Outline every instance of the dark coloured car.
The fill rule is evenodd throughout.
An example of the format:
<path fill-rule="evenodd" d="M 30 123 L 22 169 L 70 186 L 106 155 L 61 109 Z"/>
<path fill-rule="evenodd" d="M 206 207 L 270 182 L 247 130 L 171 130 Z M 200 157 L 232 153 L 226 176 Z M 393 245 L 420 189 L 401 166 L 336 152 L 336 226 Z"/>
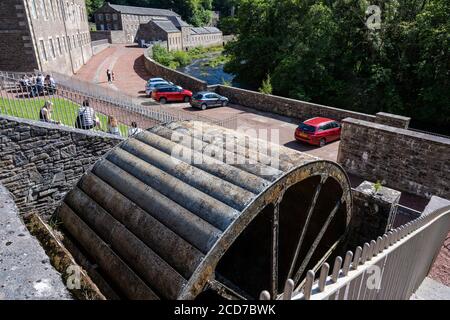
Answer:
<path fill-rule="evenodd" d="M 222 106 L 226 106 L 229 102 L 228 98 L 225 97 L 212 92 L 209 92 L 205 91 L 203 92 L 199 92 L 195 94 L 192 98 L 190 102 L 191 106 L 197 108 L 204 110 L 209 107 Z"/>
<path fill-rule="evenodd" d="M 295 132 L 295 138 L 296 140 L 308 143 L 308 144 L 317 145 L 321 147 L 325 145 L 326 143 L 340 139 L 341 129 L 341 125 L 337 121 L 327 118 L 317 117 L 308 120 L 302 123 L 298 127 Z"/>
<path fill-rule="evenodd" d="M 153 89 L 151 97 L 155 100 L 159 102 L 164 105 L 166 102 L 189 102 L 192 96 L 192 92 L 183 88 L 179 86 L 171 85 L 161 87 Z"/>

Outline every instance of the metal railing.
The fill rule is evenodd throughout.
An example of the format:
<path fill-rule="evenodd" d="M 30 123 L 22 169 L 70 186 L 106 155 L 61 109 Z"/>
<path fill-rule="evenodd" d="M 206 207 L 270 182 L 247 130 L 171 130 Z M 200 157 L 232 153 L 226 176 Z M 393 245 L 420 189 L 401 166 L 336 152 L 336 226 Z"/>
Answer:
<path fill-rule="evenodd" d="M 303 285 L 299 288 L 295 288 L 292 279 L 286 282 L 284 293 L 277 299 L 288 300 L 407 300 L 416 291 L 428 273 L 450 229 L 450 206 L 447 205 L 391 231 L 364 245 L 346 253 L 345 257 L 336 257 L 331 267 L 327 262 L 322 265 L 317 279 L 314 271 L 308 271 Z M 267 291 L 263 291 L 260 296 L 260 300 L 267 300 L 271 298 Z"/>
<path fill-rule="evenodd" d="M 220 120 L 213 119 L 198 115 L 194 112 L 187 112 L 182 110 L 165 108 L 158 104 L 150 106 L 143 106 L 134 102 L 133 98 L 116 91 L 56 73 L 51 73 L 57 84 L 55 89 L 48 85 L 38 85 L 34 82 L 24 83 L 22 77 L 27 76 L 35 76 L 35 74 L 0 72 L 0 114 L 8 115 L 26 119 L 39 120 L 40 116 L 40 111 L 46 101 L 53 102 L 51 120 L 64 125 L 74 127 L 80 106 L 85 100 L 89 100 L 89 104 L 97 114 L 100 126 L 95 126 L 94 130 L 108 131 L 107 121 L 109 117 L 114 117 L 119 123 L 120 134 L 126 137 L 133 121 L 140 128 L 147 129 L 157 124 L 185 120 L 194 120 L 212 123 L 229 128 L 235 129 L 237 124 L 236 117 Z"/>

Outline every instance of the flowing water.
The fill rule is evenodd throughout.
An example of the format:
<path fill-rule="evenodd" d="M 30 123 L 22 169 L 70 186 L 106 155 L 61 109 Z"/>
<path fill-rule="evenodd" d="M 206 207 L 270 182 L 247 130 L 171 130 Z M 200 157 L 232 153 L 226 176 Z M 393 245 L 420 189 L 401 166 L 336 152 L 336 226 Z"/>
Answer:
<path fill-rule="evenodd" d="M 224 66 L 223 64 L 214 67 L 206 65 L 209 61 L 217 57 L 217 54 L 213 54 L 206 58 L 198 59 L 193 60 L 189 65 L 176 69 L 179 71 L 190 75 L 201 80 L 205 81 L 209 85 L 221 84 L 225 83 L 231 83 L 235 87 L 240 87 L 234 80 L 234 75 L 227 73 L 223 70 Z"/>

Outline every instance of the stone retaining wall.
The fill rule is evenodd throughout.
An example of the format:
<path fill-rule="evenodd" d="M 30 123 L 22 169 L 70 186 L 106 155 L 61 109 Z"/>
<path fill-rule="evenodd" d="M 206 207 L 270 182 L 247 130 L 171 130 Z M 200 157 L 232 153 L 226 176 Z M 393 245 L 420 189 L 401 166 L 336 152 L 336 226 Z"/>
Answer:
<path fill-rule="evenodd" d="M 110 44 L 108 43 L 103 43 L 105 44 L 93 45 L 92 47 L 93 55 L 95 55 L 110 47 Z"/>
<path fill-rule="evenodd" d="M 25 214 L 35 212 L 45 219 L 48 219 L 64 196 L 76 183 L 83 173 L 110 149 L 124 139 L 104 133 L 87 131 L 51 124 L 0 115 L 0 181 L 13 195 L 21 213 Z"/>
<path fill-rule="evenodd" d="M 380 112 L 376 114 L 376 117 L 375 122 L 381 124 L 387 125 L 404 129 L 408 129 L 411 118 L 392 114 L 388 113 Z"/>
<path fill-rule="evenodd" d="M 155 61 L 149 57 L 147 50 L 143 56 L 145 68 L 150 74 L 155 77 L 161 77 L 176 84 L 194 92 L 203 91 L 207 90 L 207 83 L 194 77 L 188 75 L 184 73 L 171 69 L 160 64 Z"/>
<path fill-rule="evenodd" d="M 370 121 L 375 121 L 375 116 L 331 107 L 278 96 L 263 94 L 258 92 L 220 85 L 215 88 L 216 92 L 229 98 L 231 103 L 242 105 L 248 107 L 265 112 L 269 112 L 286 116 L 301 120 L 304 120 L 315 117 L 325 117 L 334 119 L 339 121 L 348 117 Z"/>
<path fill-rule="evenodd" d="M 338 156 L 338 161 L 344 168 L 348 172 L 370 181 L 384 180 L 386 185 L 397 190 L 404 191 L 429 198 L 434 195 L 450 199 L 450 139 L 365 121 L 348 118 L 344 119 Z"/>

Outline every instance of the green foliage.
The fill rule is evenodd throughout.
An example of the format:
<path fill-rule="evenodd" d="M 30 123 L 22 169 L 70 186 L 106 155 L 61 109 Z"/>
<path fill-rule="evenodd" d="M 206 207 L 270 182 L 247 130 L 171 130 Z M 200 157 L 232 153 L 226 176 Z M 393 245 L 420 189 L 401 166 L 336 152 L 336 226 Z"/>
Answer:
<path fill-rule="evenodd" d="M 103 5 L 105 1 L 103 0 L 85 0 L 86 2 L 87 13 L 90 20 L 93 21 L 93 18 L 92 14 L 99 8 Z"/>
<path fill-rule="evenodd" d="M 174 69 L 185 66 L 191 63 L 193 59 L 201 59 L 209 56 L 210 53 L 215 53 L 223 51 L 223 47 L 211 47 L 207 48 L 201 47 L 196 47 L 188 51 L 169 51 L 164 47 L 160 45 L 156 45 L 152 47 L 153 53 L 153 59 L 159 63 L 168 67 Z M 226 57 L 219 56 L 211 60 L 211 63 L 216 65 L 222 64 L 228 61 Z"/>
<path fill-rule="evenodd" d="M 190 64 L 192 61 L 192 59 L 188 52 L 184 51 L 174 51 L 172 55 L 175 62 L 177 62 L 180 66 L 184 66 Z"/>
<path fill-rule="evenodd" d="M 203 63 L 202 62 L 202 66 L 210 67 L 215 68 L 219 66 L 219 65 L 223 65 L 229 61 L 230 59 L 227 55 L 221 54 L 220 54 L 207 61 Z"/>
<path fill-rule="evenodd" d="M 230 81 L 225 80 L 222 76 L 222 81 L 221 79 L 222 85 L 226 86 L 230 86 L 230 87 L 232 86 L 232 82 Z"/>
<path fill-rule="evenodd" d="M 373 188 L 374 188 L 375 193 L 377 193 L 381 190 L 382 186 L 382 185 L 381 181 L 377 180 L 378 181 L 374 184 Z"/>
<path fill-rule="evenodd" d="M 218 28 L 222 31 L 224 35 L 228 35 L 237 34 L 238 32 L 238 18 L 236 17 L 228 16 L 230 17 L 226 17 L 220 18 L 218 25 Z"/>
<path fill-rule="evenodd" d="M 261 87 L 259 88 L 259 92 L 266 94 L 272 94 L 273 89 L 272 87 L 270 74 L 268 74 L 266 79 L 263 80 L 262 83 Z"/>
<path fill-rule="evenodd" d="M 166 66 L 170 66 L 170 64 L 174 62 L 174 58 L 172 53 L 167 50 L 166 48 L 159 45 L 156 45 L 152 47 L 153 53 L 153 59 L 159 63 Z"/>
<path fill-rule="evenodd" d="M 450 134 L 450 84 L 449 80 L 450 42 L 450 1 L 446 0 L 383 0 L 373 1 L 359 0 L 355 1 L 341 0 L 328 1 L 318 0 L 303 1 L 295 0 L 240 0 L 237 21 L 237 40 L 226 45 L 226 52 L 231 58 L 224 71 L 238 75 L 236 81 L 258 89 L 267 74 L 271 74 L 274 94 L 285 96 L 367 113 L 374 113 L 382 111 L 411 116 L 415 125 L 428 130 L 437 130 L 439 126 L 443 133 Z M 366 25 L 367 18 L 366 11 L 369 4 L 378 4 L 381 9 L 381 30 L 369 30 Z"/>

